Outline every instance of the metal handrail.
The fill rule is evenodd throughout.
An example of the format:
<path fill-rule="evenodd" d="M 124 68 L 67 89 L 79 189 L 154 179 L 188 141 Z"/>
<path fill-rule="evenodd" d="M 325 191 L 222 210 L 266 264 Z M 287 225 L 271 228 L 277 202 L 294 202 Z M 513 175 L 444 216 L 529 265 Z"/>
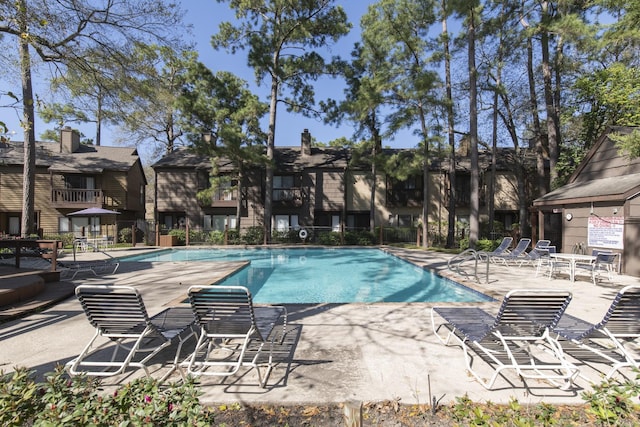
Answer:
<path fill-rule="evenodd" d="M 448 260 L 448 269 L 460 275 L 464 275 L 468 280 L 471 276 L 462 268 L 463 264 L 473 260 L 473 277 L 476 282 L 480 283 L 480 279 L 478 275 L 478 269 L 479 261 L 486 262 L 485 284 L 489 282 L 489 264 L 490 262 L 489 257 L 486 253 L 469 248 Z"/>

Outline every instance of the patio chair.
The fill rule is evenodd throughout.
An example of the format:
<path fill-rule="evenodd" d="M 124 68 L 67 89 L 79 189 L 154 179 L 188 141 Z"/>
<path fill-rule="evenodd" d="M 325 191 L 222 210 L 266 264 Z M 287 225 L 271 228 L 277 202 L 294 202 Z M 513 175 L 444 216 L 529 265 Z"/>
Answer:
<path fill-rule="evenodd" d="M 161 378 L 162 382 L 179 367 L 181 350 L 186 340 L 195 335 L 194 319 L 192 311 L 187 307 L 178 307 L 168 308 L 152 317 L 148 315 L 145 305 L 137 289 L 127 286 L 79 285 L 75 292 L 89 321 L 95 328 L 95 333 L 80 355 L 67 363 L 68 372 L 73 375 L 83 374 L 102 377 L 117 375 L 122 373 L 129 367 L 142 368 L 147 376 L 151 376 L 146 363 L 162 350 L 176 342 L 178 346 L 170 370 Z M 98 344 L 100 337 L 109 339 L 105 342 Z M 109 358 L 108 347 L 115 345 Z M 138 354 L 146 354 L 139 361 Z"/>
<path fill-rule="evenodd" d="M 547 274 L 550 276 L 554 261 L 549 254 L 556 253 L 556 246 L 547 246 L 545 247 L 536 249 L 535 251 L 537 256 L 536 265 L 536 272 L 535 277 L 537 277 L 546 265 L 547 270 Z"/>
<path fill-rule="evenodd" d="M 490 314 L 478 307 L 432 307 L 431 318 L 434 334 L 444 345 L 449 345 L 452 338 L 462 347 L 467 369 L 485 388 L 491 389 L 497 378 L 504 370 L 513 369 L 521 378 L 544 379 L 561 388 L 568 388 L 578 374 L 577 368 L 567 361 L 558 342 L 550 336 L 550 330 L 555 326 L 571 299 L 571 292 L 556 290 L 511 290 L 504 298 L 496 316 Z M 495 370 L 487 381 L 474 366 L 471 349 Z M 546 344 L 550 351 L 540 351 L 534 354 L 538 344 Z M 444 323 L 436 324 L 436 314 L 446 321 Z M 439 331 L 444 327 L 449 331 L 444 334 Z"/>
<path fill-rule="evenodd" d="M 201 328 L 199 339 L 195 350 L 186 362 L 188 374 L 228 377 L 238 372 L 241 367 L 246 366 L 256 368 L 259 385 L 264 388 L 273 367 L 273 349 L 277 334 L 274 330 L 280 321 L 282 325 L 282 340 L 286 333 L 287 310 L 282 306 L 253 306 L 251 292 L 243 286 L 191 286 L 188 292 L 190 303 L 198 324 Z M 260 358 L 265 344 L 270 348 L 266 363 L 261 363 Z M 264 374 L 259 369 L 266 366 Z"/>
<path fill-rule="evenodd" d="M 528 238 L 521 238 L 518 243 L 516 247 L 511 251 L 507 253 L 499 254 L 490 256 L 490 260 L 493 262 L 503 262 L 506 266 L 511 261 L 520 262 L 525 256 L 526 250 L 529 246 L 532 240 Z"/>
<path fill-rule="evenodd" d="M 623 367 L 640 368 L 640 357 L 638 353 L 638 338 L 640 338 L 640 286 L 634 285 L 625 287 L 618 292 L 604 316 L 602 320 L 594 324 L 564 313 L 558 323 L 553 329 L 553 333 L 557 334 L 557 338 L 568 354 L 572 354 L 575 347 L 589 351 L 599 359 L 612 366 L 605 376 L 609 378 Z M 588 361 L 588 357 L 583 353 L 575 357 L 583 361 Z M 629 348 L 629 344 L 636 345 L 635 349 Z"/>
<path fill-rule="evenodd" d="M 596 285 L 597 281 L 601 273 L 606 273 L 609 281 L 613 281 L 613 272 L 617 271 L 618 257 L 619 254 L 608 251 L 594 250 L 591 254 L 596 257 L 591 263 L 576 263 L 576 272 L 579 269 L 588 271 L 590 273 L 593 284 Z"/>

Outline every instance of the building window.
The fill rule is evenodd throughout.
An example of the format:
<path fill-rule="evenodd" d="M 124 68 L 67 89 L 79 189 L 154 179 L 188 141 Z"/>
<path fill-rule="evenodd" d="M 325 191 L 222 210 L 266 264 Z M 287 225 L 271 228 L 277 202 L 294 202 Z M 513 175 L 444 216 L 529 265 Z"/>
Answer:
<path fill-rule="evenodd" d="M 59 232 L 63 233 L 64 232 L 69 232 L 69 218 L 65 217 L 59 217 L 58 220 L 58 228 Z"/>
<path fill-rule="evenodd" d="M 348 214 L 346 218 L 346 225 L 348 229 L 368 229 L 370 225 L 370 217 L 369 213 L 355 213 L 353 214 Z"/>
<path fill-rule="evenodd" d="M 71 189 L 95 189 L 95 179 L 93 176 L 75 175 L 64 175 L 65 183 L 66 188 Z"/>
<path fill-rule="evenodd" d="M 236 217 L 228 215 L 204 215 L 204 222 L 203 226 L 205 230 L 224 231 L 227 224 L 229 229 L 236 229 Z"/>
<path fill-rule="evenodd" d="M 411 227 L 413 224 L 413 219 L 412 215 L 398 215 L 398 221 L 397 226 L 400 227 Z"/>
<path fill-rule="evenodd" d="M 341 227 L 340 216 L 338 215 L 332 215 L 331 220 L 332 218 L 332 231 L 336 232 L 340 232 L 341 231 Z"/>
<path fill-rule="evenodd" d="M 294 177 L 290 175 L 286 176 L 280 176 L 276 175 L 273 179 L 274 179 L 274 183 L 273 185 L 274 189 L 286 189 L 293 188 L 294 186 Z"/>
<path fill-rule="evenodd" d="M 300 227 L 298 221 L 298 215 L 275 215 L 274 219 L 275 221 L 275 230 L 281 232 L 289 231 L 291 229 L 297 229 Z"/>
<path fill-rule="evenodd" d="M 300 189 L 295 187 L 295 178 L 291 174 L 286 176 L 274 176 L 273 193 L 273 201 L 279 202 L 280 201 L 292 201 L 300 197 Z"/>

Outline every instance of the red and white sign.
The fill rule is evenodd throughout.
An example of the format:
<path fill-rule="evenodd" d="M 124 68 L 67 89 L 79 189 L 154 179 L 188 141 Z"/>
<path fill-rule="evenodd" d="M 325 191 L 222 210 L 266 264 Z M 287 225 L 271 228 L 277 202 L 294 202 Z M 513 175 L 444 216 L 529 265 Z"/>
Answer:
<path fill-rule="evenodd" d="M 595 247 L 617 249 L 624 249 L 624 218 L 620 217 L 604 217 L 590 216 L 588 219 L 588 246 Z"/>

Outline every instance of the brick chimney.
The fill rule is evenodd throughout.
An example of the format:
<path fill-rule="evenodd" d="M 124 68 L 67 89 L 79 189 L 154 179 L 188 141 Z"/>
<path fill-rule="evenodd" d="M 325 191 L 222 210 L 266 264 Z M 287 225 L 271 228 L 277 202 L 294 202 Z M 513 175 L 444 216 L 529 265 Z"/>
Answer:
<path fill-rule="evenodd" d="M 80 144 L 80 136 L 79 132 L 72 130 L 68 125 L 61 129 L 60 146 L 60 153 L 74 153 L 79 148 Z"/>
<path fill-rule="evenodd" d="M 311 135 L 308 129 L 304 129 L 304 130 L 301 135 L 301 152 L 302 156 L 310 156 L 311 154 Z"/>

